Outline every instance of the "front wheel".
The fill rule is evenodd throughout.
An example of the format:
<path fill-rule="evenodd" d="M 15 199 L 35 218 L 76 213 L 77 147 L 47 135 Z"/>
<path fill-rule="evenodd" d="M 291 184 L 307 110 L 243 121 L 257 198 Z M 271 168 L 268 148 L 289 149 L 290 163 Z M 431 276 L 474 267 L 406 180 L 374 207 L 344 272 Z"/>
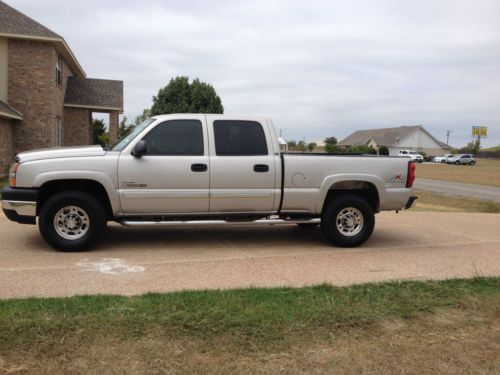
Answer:
<path fill-rule="evenodd" d="M 461 162 L 457 161 L 456 160 L 455 165 L 459 165 L 460 163 Z"/>
<path fill-rule="evenodd" d="M 444 164 L 445 162 L 445 160 L 442 160 L 441 163 Z"/>
<path fill-rule="evenodd" d="M 471 161 L 470 164 L 471 166 L 475 165 L 475 161 Z"/>
<path fill-rule="evenodd" d="M 324 235 L 331 244 L 342 247 L 355 247 L 360 245 L 367 241 L 373 232 L 375 223 L 375 217 L 373 209 L 367 200 L 359 196 L 350 194 L 345 194 L 334 198 L 328 205 L 324 211 L 321 218 L 321 228 Z"/>
<path fill-rule="evenodd" d="M 98 200 L 92 196 L 84 192 L 78 191 L 68 191 L 55 194 L 44 204 L 40 212 L 39 219 L 39 229 L 42 236 L 48 244 L 60 251 L 77 251 L 86 250 L 91 247 L 102 234 L 106 226 L 106 217 L 104 209 Z"/>

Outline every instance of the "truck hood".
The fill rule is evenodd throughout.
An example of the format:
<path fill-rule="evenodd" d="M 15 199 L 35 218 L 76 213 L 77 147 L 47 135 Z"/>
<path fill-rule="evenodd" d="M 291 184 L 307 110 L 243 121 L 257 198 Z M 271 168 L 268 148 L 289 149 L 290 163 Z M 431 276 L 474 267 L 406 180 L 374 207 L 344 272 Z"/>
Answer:
<path fill-rule="evenodd" d="M 92 146 L 63 147 L 61 147 L 33 150 L 28 151 L 19 153 L 16 158 L 16 161 L 21 162 L 57 158 L 77 157 L 98 156 L 102 156 L 106 154 L 106 152 L 102 147 L 98 145 Z"/>

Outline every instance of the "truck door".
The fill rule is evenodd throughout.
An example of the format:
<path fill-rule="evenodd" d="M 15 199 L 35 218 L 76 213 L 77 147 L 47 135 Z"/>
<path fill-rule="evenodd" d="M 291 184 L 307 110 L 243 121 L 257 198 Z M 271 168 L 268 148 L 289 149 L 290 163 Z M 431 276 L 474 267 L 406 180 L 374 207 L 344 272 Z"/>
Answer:
<path fill-rule="evenodd" d="M 167 120 L 157 125 L 141 138 L 146 142 L 147 150 L 146 154 L 140 157 L 135 157 L 129 152 L 122 152 L 119 159 L 118 168 L 119 193 L 123 214 L 142 214 L 207 213 L 209 206 L 209 172 L 210 166 L 208 152 L 207 130 L 205 116 L 194 116 L 190 119 Z"/>
<path fill-rule="evenodd" d="M 227 117 L 207 116 L 207 121 L 210 137 L 210 212 L 272 212 L 275 205 L 275 200 L 279 200 L 280 192 L 279 179 L 276 178 L 276 162 L 279 158 L 278 150 L 274 151 L 269 128 L 266 121 L 235 120 L 227 119 Z"/>

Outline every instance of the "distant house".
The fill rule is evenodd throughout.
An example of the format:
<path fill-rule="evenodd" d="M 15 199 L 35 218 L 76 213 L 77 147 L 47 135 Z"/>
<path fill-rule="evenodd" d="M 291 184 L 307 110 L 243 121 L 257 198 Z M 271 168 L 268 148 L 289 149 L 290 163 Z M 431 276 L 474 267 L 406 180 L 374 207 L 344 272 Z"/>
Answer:
<path fill-rule="evenodd" d="M 110 143 L 115 141 L 118 133 L 118 115 L 123 112 L 123 81 L 87 78 L 85 73 L 63 37 L 6 4 L 0 0 L 0 175 L 4 174 L 16 153 L 30 149 L 60 146 L 91 144 L 91 124 L 92 112 L 104 112 L 109 114 Z"/>
<path fill-rule="evenodd" d="M 356 131 L 338 143 L 346 147 L 350 146 L 365 145 L 370 145 L 377 149 L 383 145 L 388 147 L 390 155 L 397 155 L 400 150 L 407 149 L 416 151 L 435 156 L 444 154 L 449 152 L 452 147 L 438 140 L 433 136 L 420 124 L 415 126 L 405 126 L 390 128 L 362 130 Z"/>

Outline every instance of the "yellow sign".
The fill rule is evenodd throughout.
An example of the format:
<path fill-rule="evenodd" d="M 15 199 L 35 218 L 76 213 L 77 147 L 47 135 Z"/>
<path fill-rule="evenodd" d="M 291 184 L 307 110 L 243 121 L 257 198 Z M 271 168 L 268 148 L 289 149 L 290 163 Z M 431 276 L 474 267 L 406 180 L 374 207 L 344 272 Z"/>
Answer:
<path fill-rule="evenodd" d="M 480 136 L 481 137 L 486 137 L 487 135 L 487 127 L 483 126 L 473 126 L 472 129 L 472 136 L 476 137 Z"/>

